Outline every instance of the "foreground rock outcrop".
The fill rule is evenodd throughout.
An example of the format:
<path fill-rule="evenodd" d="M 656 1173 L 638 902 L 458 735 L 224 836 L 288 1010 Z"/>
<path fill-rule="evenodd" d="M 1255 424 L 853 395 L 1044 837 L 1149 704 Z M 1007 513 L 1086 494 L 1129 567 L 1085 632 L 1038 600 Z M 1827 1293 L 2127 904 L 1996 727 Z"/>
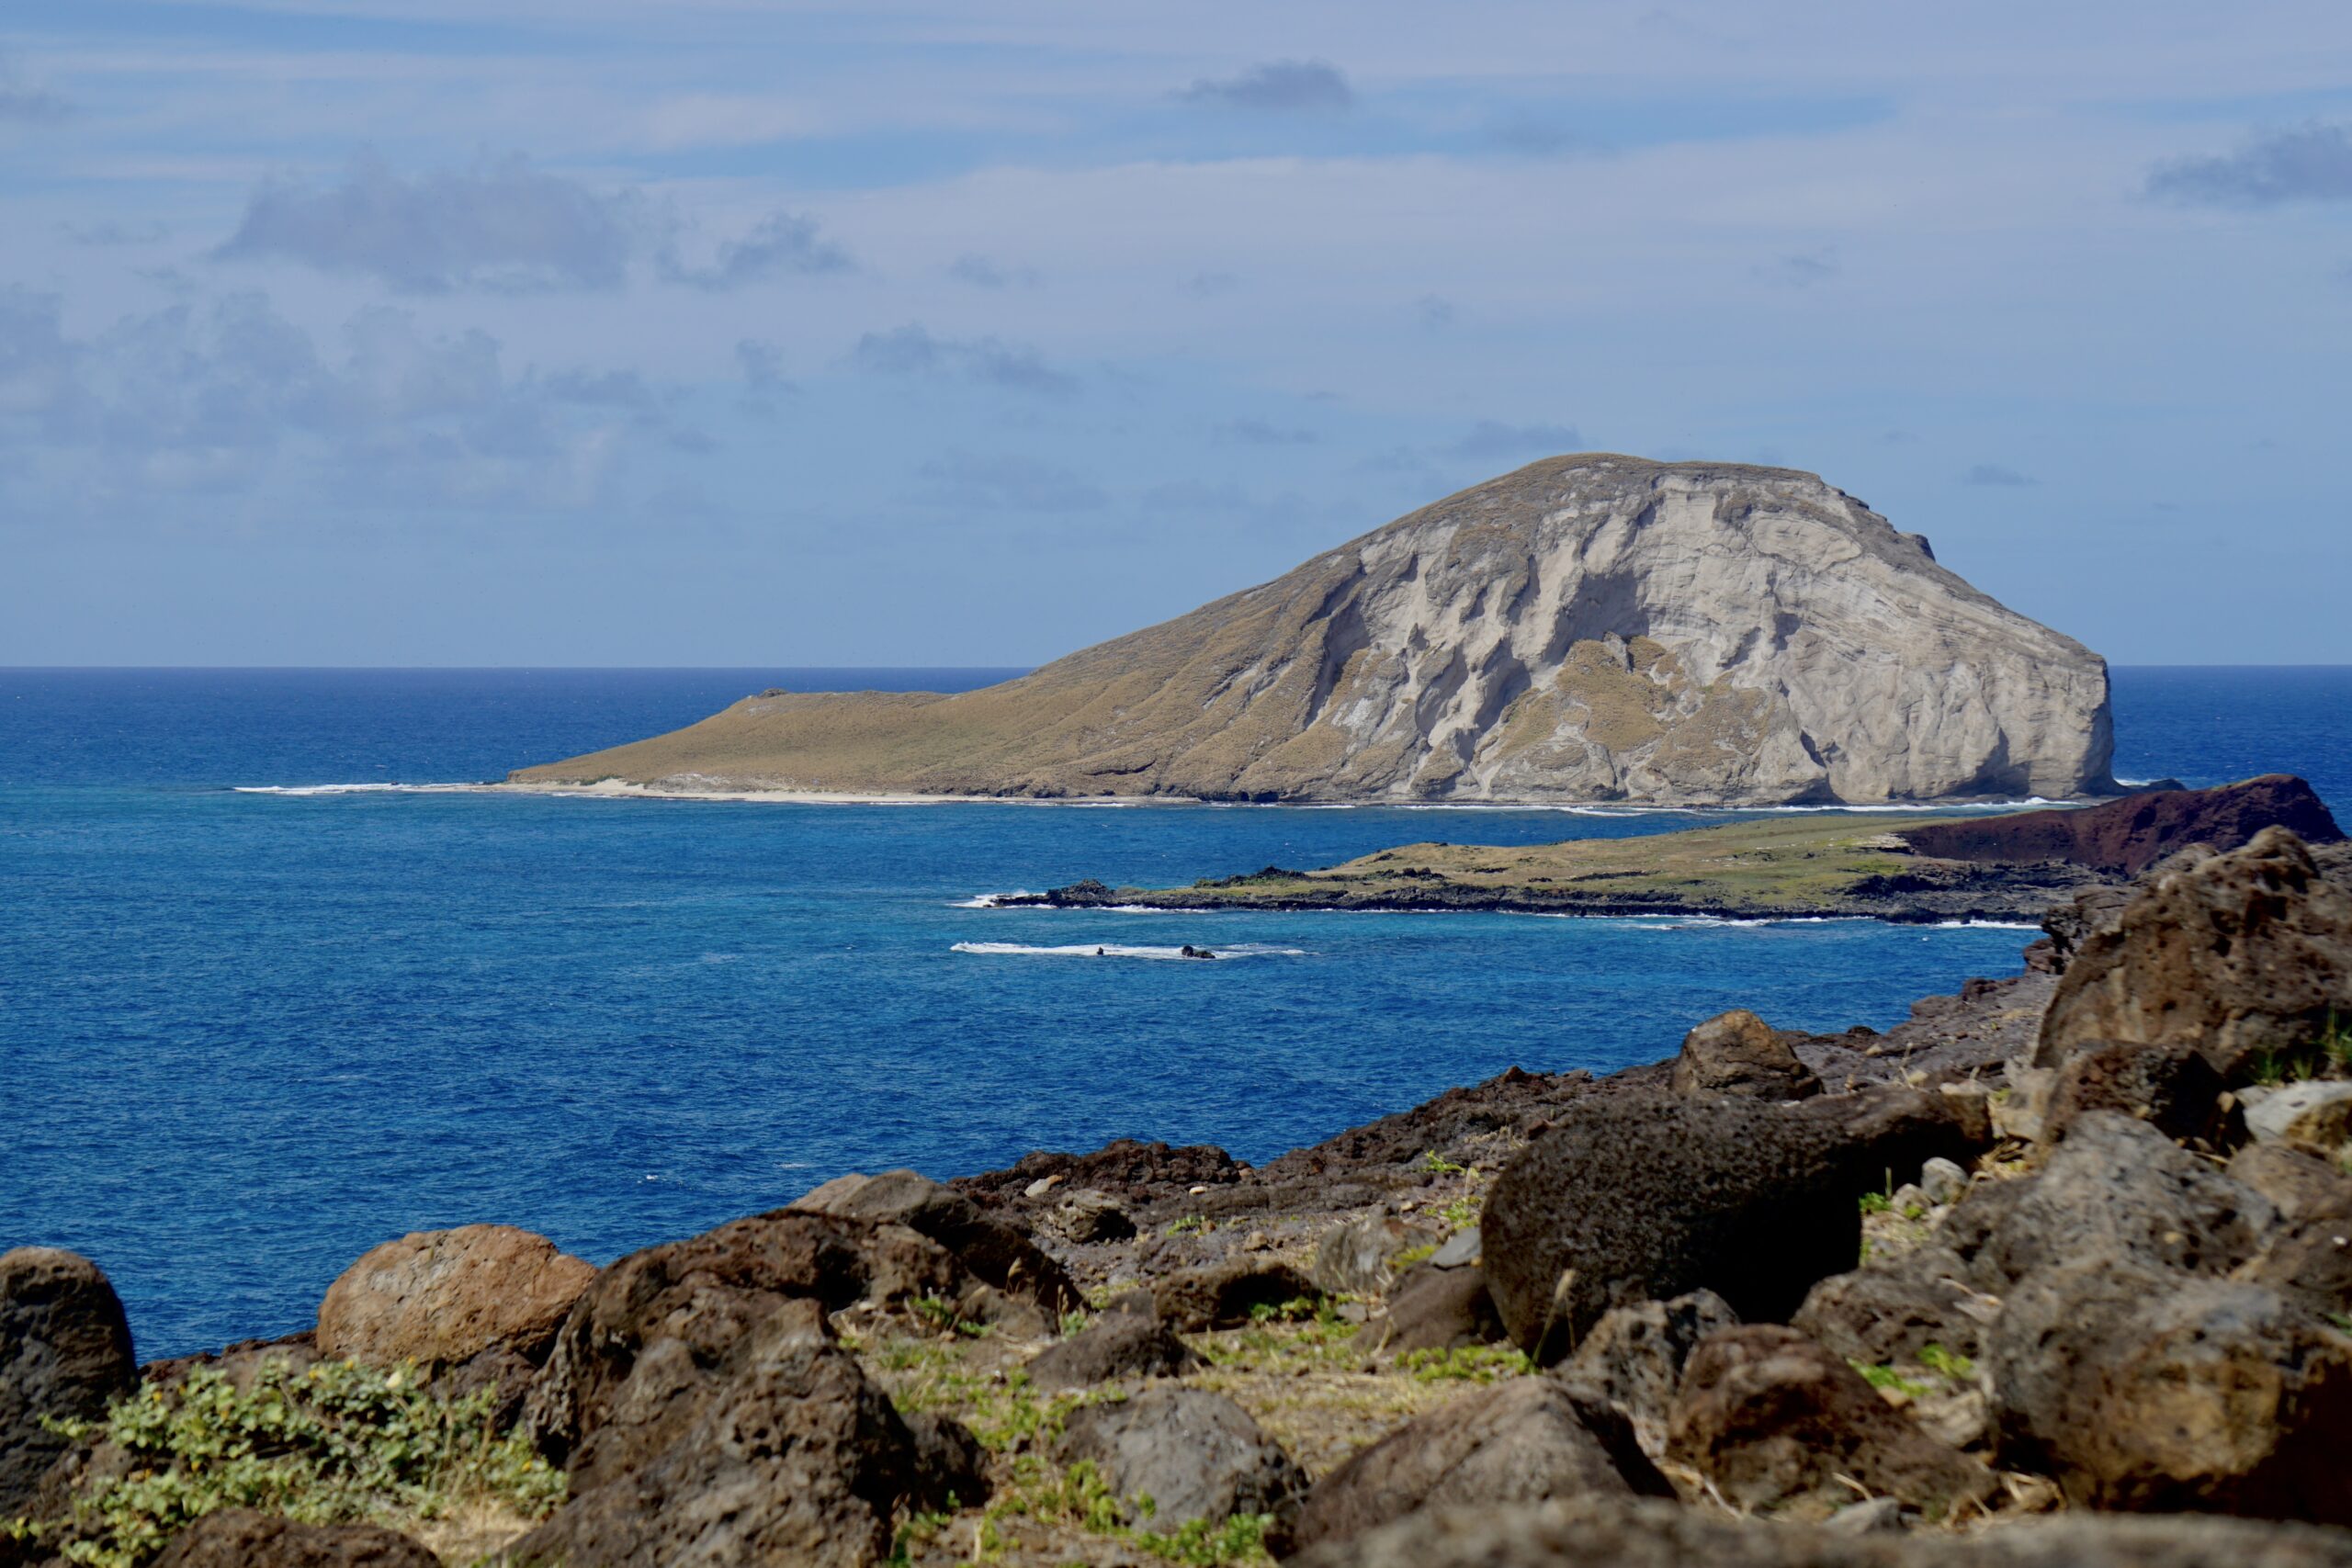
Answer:
<path fill-rule="evenodd" d="M 121 1303 L 102 1270 L 74 1253 L 45 1247 L 21 1247 L 0 1254 L 0 1522 L 31 1498 L 43 1475 L 68 1446 L 48 1422 L 88 1419 L 102 1414 L 108 1401 L 131 1388 L 134 1375 L 130 1334 Z"/>
<path fill-rule="evenodd" d="M 2111 729 L 2105 664 L 2079 644 L 2003 607 L 1937 563 L 1926 545 L 1813 475 L 1784 469 L 1585 455 L 1547 459 L 1443 500 L 1316 558 L 1279 580 L 1062 660 L 1017 681 L 967 694 L 761 693 L 685 730 L 513 774 L 527 784 L 625 784 L 688 792 L 729 789 L 1057 795 L 1169 795 L 1249 800 L 1617 800 L 1726 805 L 2074 795 L 2110 789 Z"/>

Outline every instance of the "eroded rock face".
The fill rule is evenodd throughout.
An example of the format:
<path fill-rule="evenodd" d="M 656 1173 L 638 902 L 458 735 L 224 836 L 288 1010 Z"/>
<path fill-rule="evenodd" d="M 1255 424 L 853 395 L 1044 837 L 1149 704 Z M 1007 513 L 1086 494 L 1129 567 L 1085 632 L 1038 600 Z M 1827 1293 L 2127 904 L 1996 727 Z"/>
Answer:
<path fill-rule="evenodd" d="M 1888 1405 L 1845 1359 L 1794 1329 L 1758 1324 L 1720 1331 L 1702 1341 L 1692 1353 L 1668 1419 L 1668 1454 L 1703 1473 L 1737 1506 L 1777 1508 L 1807 1504 L 1821 1517 L 1854 1498 L 1840 1476 L 1850 1476 L 1876 1495 L 1892 1496 L 1939 1517 L 1992 1493 L 1996 1479 L 1986 1466 L 1922 1430 L 1906 1416 Z"/>
<path fill-rule="evenodd" d="M 1083 1298 L 1062 1267 L 1017 1229 L 983 1213 L 969 1196 L 907 1169 L 896 1169 L 848 1185 L 845 1179 L 798 1200 L 793 1207 L 907 1227 L 941 1244 L 978 1279 L 1055 1314 L 1082 1306 Z"/>
<path fill-rule="evenodd" d="M 1426 1263 L 1408 1269 L 1391 1290 L 1385 1313 L 1366 1325 L 1364 1341 L 1369 1348 L 1394 1356 L 1426 1350 L 1446 1350 L 1500 1341 L 1507 1337 L 1479 1263 L 1441 1269 Z"/>
<path fill-rule="evenodd" d="M 944 1247 L 905 1228 L 786 1209 L 730 1223 L 699 1236 L 632 1254 L 603 1270 L 570 1313 L 525 1405 L 524 1425 L 544 1454 L 571 1472 L 575 1493 L 597 1483 L 605 1472 L 631 1469 L 674 1439 L 761 1334 L 771 1351 L 787 1344 L 816 1345 L 831 1339 L 826 1314 L 862 1301 L 888 1306 L 927 1296 L 954 1303 L 975 1284 Z"/>
<path fill-rule="evenodd" d="M 550 1518 L 507 1550 L 506 1561 L 519 1564 L 557 1561 L 579 1568 L 714 1568 L 744 1563 L 788 1563 L 866 1568 L 889 1551 L 893 1513 L 902 1502 L 933 1506 L 942 1499 L 916 1438 L 851 1355 L 832 1347 L 777 1340 L 744 1359 L 672 1439 L 622 1472 L 594 1478 Z"/>
<path fill-rule="evenodd" d="M 2278 1292 L 2249 1282 L 2176 1277 L 2109 1258 L 2041 1270 L 2019 1285 L 1991 1337 L 1988 1351 L 2005 1456 L 2049 1469 L 2076 1501 L 2100 1508 L 2158 1511 L 2199 1509 L 2338 1524 L 2352 1523 L 2352 1489 L 2343 1485 L 2342 1456 L 2352 1450 L 2352 1341 Z"/>
<path fill-rule="evenodd" d="M 2002 607 L 1935 562 L 1919 543 L 1817 477 L 1791 470 L 1586 455 L 1548 459 L 1456 494 L 1311 560 L 1284 577 L 981 692 L 956 694 L 761 694 L 684 731 L 516 774 L 526 783 L 620 779 L 696 787 L 901 789 L 958 793 L 1182 795 L 1227 799 L 1621 799 L 1724 804 L 2074 794 L 2109 786 L 2110 727 L 2105 664 L 2078 644 Z"/>
<path fill-rule="evenodd" d="M 1854 1268 L 1860 1249 L 1859 1193 L 1917 1173 L 1927 1157 L 1969 1155 L 1969 1139 L 1941 1097 L 1896 1089 L 1775 1105 L 1745 1099 L 1690 1100 L 1634 1092 L 1574 1105 L 1507 1168 L 1493 1188 L 1482 1215 L 1487 1280 L 1505 1324 L 1520 1346 L 1546 1363 L 1568 1352 L 1610 1308 L 1706 1289 L 1717 1292 L 1746 1321 L 1785 1321 L 1816 1280 Z"/>
<path fill-rule="evenodd" d="M 2180 850 L 2198 843 L 2215 852 L 2239 849 L 2266 827 L 2282 826 L 2312 843 L 2334 842 L 2344 836 L 2326 807 L 2305 781 L 2292 775 L 2270 774 L 2210 789 L 2150 791 L 2087 808 L 2023 813 L 1905 829 L 1901 836 L 1920 852 L 1939 858 L 1996 863 L 2062 860 L 2113 875 L 2135 877 Z"/>
<path fill-rule="evenodd" d="M 1426 1258 L 1444 1239 L 1438 1230 L 1375 1213 L 1331 1227 L 1320 1240 L 1309 1275 L 1314 1284 L 1323 1291 L 1338 1293 L 1382 1293 L 1396 1279 L 1399 1256 L 1418 1252 Z"/>
<path fill-rule="evenodd" d="M 1312 1299 L 1318 1293 L 1312 1280 L 1287 1263 L 1242 1256 L 1222 1263 L 1185 1270 L 1159 1280 L 1151 1288 L 1156 1314 L 1172 1327 L 1193 1333 L 1249 1324 L 1255 1308 L 1278 1308 L 1296 1300 Z"/>
<path fill-rule="evenodd" d="M 1649 1302 L 1616 1308 L 1605 1314 L 1563 1369 L 1565 1377 L 1604 1396 L 1627 1415 L 1639 1445 L 1653 1459 L 1664 1457 L 1667 1440 L 1667 1426 L 1685 1367 L 1699 1343 L 1713 1333 L 1738 1325 L 1737 1316 L 1720 1297 L 1702 1290 L 1668 1302 Z"/>
<path fill-rule="evenodd" d="M 42 1474 L 67 1447 L 65 1439 L 46 1429 L 42 1420 L 97 1418 L 109 1399 L 130 1390 L 136 1375 L 130 1337 L 122 1305 L 104 1273 L 91 1261 L 60 1248 L 21 1247 L 0 1254 L 0 1521 L 13 1516 L 31 1498 Z"/>
<path fill-rule="evenodd" d="M 362 1256 L 331 1285 L 321 1306 L 315 1344 L 321 1356 L 386 1367 L 407 1361 L 432 1368 L 453 1366 L 490 1350 L 505 1350 L 534 1363 L 542 1362 L 565 1315 L 596 1274 L 593 1264 L 561 1252 L 547 1238 L 505 1224 L 476 1224 L 446 1231 L 416 1233 L 380 1245 Z"/>
<path fill-rule="evenodd" d="M 1931 1242 L 1889 1259 L 1874 1259 L 1862 1269 L 1821 1280 L 1810 1292 L 1791 1323 L 1840 1356 L 1870 1365 L 1915 1360 L 1931 1344 L 1954 1354 L 1974 1358 L 1980 1348 L 1984 1326 L 1998 1310 L 1998 1300 L 1969 1286 L 1970 1266 L 1951 1250 Z"/>
<path fill-rule="evenodd" d="M 243 1507 L 214 1512 L 181 1531 L 154 1561 L 153 1568 L 439 1568 L 439 1558 L 413 1539 L 383 1528 L 366 1524 L 307 1525 Z"/>
<path fill-rule="evenodd" d="M 1215 1526 L 1237 1514 L 1284 1516 L 1306 1487 L 1306 1474 L 1241 1407 L 1219 1393 L 1171 1385 L 1154 1388 L 1124 1402 L 1085 1405 L 1070 1415 L 1059 1451 L 1065 1461 L 1091 1461 L 1110 1492 L 1125 1501 L 1148 1496 L 1153 1501 L 1153 1529 L 1170 1529 L 1196 1519 Z"/>
<path fill-rule="evenodd" d="M 1515 1379 L 1469 1394 L 1405 1425 L 1357 1454 L 1314 1486 L 1294 1529 L 1293 1542 L 1299 1549 L 1344 1540 L 1424 1507 L 1536 1502 L 1567 1496 L 1672 1496 L 1672 1489 L 1639 1449 L 1625 1417 L 1592 1390 L 1546 1378 Z"/>
<path fill-rule="evenodd" d="M 1822 1082 L 1758 1014 L 1745 1009 L 1732 1010 L 1702 1022 L 1687 1033 L 1673 1068 L 1671 1088 L 1682 1095 L 1740 1095 L 1773 1100 L 1793 1100 L 1821 1093 Z"/>
<path fill-rule="evenodd" d="M 2352 1017 L 2352 895 L 2321 875 L 2305 844 L 2288 829 L 2269 827 L 2240 849 L 2159 876 L 2133 896 L 2115 927 L 2087 935 L 2063 976 L 2041 1031 L 2035 1064 L 2058 1066 L 2089 1041 L 2193 1045 L 2227 1078 L 2241 1082 L 2248 1064 L 2259 1052 L 2303 1049 L 2322 1035 L 2332 1017 Z"/>

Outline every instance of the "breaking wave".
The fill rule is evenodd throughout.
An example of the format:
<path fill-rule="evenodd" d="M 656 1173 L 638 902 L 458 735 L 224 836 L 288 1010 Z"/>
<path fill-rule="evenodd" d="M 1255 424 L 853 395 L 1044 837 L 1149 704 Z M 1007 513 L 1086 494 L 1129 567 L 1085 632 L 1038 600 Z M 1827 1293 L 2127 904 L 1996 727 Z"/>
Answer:
<path fill-rule="evenodd" d="M 1201 962 L 1186 958 L 1181 947 L 1104 943 L 1040 945 L 994 942 L 960 942 L 953 944 L 953 952 L 988 956 L 1101 957 L 1158 961 Z M 1206 949 L 1218 960 L 1266 957 L 1307 957 L 1306 950 L 1259 944 L 1238 944 Z"/>

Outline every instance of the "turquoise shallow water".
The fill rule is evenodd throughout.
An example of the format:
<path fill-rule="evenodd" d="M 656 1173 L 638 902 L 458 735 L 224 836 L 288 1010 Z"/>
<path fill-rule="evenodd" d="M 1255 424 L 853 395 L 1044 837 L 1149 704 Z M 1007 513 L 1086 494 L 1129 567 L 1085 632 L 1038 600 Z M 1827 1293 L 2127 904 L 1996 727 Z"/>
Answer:
<path fill-rule="evenodd" d="M 530 1226 L 597 1260 L 782 1201 L 839 1170 L 907 1163 L 943 1177 L 1123 1135 L 1212 1142 L 1260 1159 L 1510 1066 L 1606 1069 L 1668 1053 L 1690 1022 L 1734 1004 L 1806 1028 L 1892 1024 L 1914 997 L 2015 968 L 2025 931 L 1473 916 L 1118 914 L 971 908 L 974 895 L 1096 875 L 1147 883 L 1337 859 L 1420 838 L 1499 842 L 1657 830 L 1698 819 L 1550 812 L 1009 806 L 863 807 L 519 798 L 384 791 L 254 795 L 238 789 L 469 780 L 685 722 L 761 685 L 976 684 L 969 672 L 739 671 L 0 671 L 0 1246 L 40 1241 L 88 1252 L 114 1275 L 146 1356 L 306 1326 L 327 1281 L 367 1246 L 406 1230 L 490 1218 Z M 2120 773 L 2206 783 L 2276 766 L 2304 773 L 2339 805 L 2352 799 L 2352 672 L 2119 671 Z M 1162 959 L 1186 941 L 1243 955 L 1214 965 Z"/>

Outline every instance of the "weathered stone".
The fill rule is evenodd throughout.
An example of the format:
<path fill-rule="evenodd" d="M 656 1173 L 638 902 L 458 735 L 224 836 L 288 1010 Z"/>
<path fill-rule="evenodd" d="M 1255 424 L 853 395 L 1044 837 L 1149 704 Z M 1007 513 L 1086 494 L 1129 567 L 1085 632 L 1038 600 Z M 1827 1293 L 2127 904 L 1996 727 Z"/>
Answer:
<path fill-rule="evenodd" d="M 1549 1378 L 1519 1378 L 1472 1393 L 1405 1425 L 1358 1453 L 1314 1486 L 1293 1530 L 1293 1544 L 1297 1550 L 1346 1540 L 1424 1507 L 1534 1502 L 1565 1495 L 1672 1496 L 1672 1489 L 1636 1444 L 1629 1424 L 1598 1392 Z"/>
<path fill-rule="evenodd" d="M 1392 1289 L 1384 1313 L 1366 1325 L 1363 1343 L 1377 1351 L 1397 1356 L 1418 1351 L 1442 1351 L 1499 1341 L 1507 1336 L 1489 1292 L 1481 1265 L 1438 1269 L 1431 1263 L 1409 1269 Z"/>
<path fill-rule="evenodd" d="M 794 1206 L 884 1224 L 900 1224 L 933 1240 L 952 1253 L 978 1280 L 1055 1315 L 1083 1306 L 1083 1297 L 1062 1267 L 1021 1232 L 984 1213 L 970 1197 L 907 1168 L 878 1174 L 817 1204 L 813 1193 Z"/>
<path fill-rule="evenodd" d="M 2276 1206 L 2281 1218 L 2289 1222 L 2332 1217 L 2352 1217 L 2352 1175 L 2301 1149 L 2275 1145 L 2251 1145 L 2240 1150 L 2230 1161 L 2225 1173 L 2232 1179 L 2260 1192 Z"/>
<path fill-rule="evenodd" d="M 1840 1357 L 1792 1328 L 1758 1325 L 1722 1330 L 1702 1340 L 1691 1355 L 1668 1419 L 1668 1453 L 1708 1477 L 1735 1506 L 1792 1509 L 1825 1516 L 1854 1496 L 1842 1476 L 1938 1516 L 1991 1495 L 1996 1478 L 1984 1464 L 1927 1433 L 1888 1404 Z"/>
<path fill-rule="evenodd" d="M 1992 1294 L 2040 1268 L 2109 1254 L 2196 1274 L 2222 1275 L 2256 1253 L 2277 1213 L 2267 1200 L 2183 1151 L 2148 1125 L 2111 1111 L 2093 1111 L 2081 1115 L 2037 1176 L 1980 1187 L 1947 1215 L 1935 1238 L 1968 1262 L 1970 1282 Z"/>
<path fill-rule="evenodd" d="M 1238 1514 L 1284 1516 L 1307 1487 L 1305 1473 L 1241 1407 L 1221 1394 L 1179 1385 L 1161 1385 L 1122 1402 L 1085 1405 L 1070 1414 L 1058 1451 L 1065 1462 L 1091 1461 L 1107 1488 L 1123 1501 L 1151 1498 L 1153 1529 L 1167 1529 L 1198 1519 L 1215 1526 Z"/>
<path fill-rule="evenodd" d="M 1955 1161 L 1934 1156 L 1922 1163 L 1919 1185 L 1931 1203 L 1938 1206 L 1946 1206 L 1957 1201 L 1967 1193 L 1971 1180 L 1966 1170 Z"/>
<path fill-rule="evenodd" d="M 1860 1269 L 1826 1279 L 1815 1286 L 1790 1322 L 1841 1357 L 1869 1365 L 1916 1360 L 1929 1344 L 1972 1359 L 1981 1347 L 1983 1327 L 1998 1310 L 1998 1301 L 1969 1287 L 1969 1265 L 1949 1249 L 1932 1242 L 1888 1259 L 1874 1259 Z"/>
<path fill-rule="evenodd" d="M 1254 1308 L 1278 1308 L 1295 1301 L 1314 1298 L 1317 1293 L 1313 1282 L 1289 1264 L 1251 1257 L 1244 1257 L 1169 1276 L 1153 1284 L 1152 1295 L 1158 1315 L 1173 1328 L 1191 1333 L 1249 1324 Z"/>
<path fill-rule="evenodd" d="M 1973 1154 L 1940 1096 L 1888 1088 L 1779 1105 L 1741 1099 L 1687 1100 L 1633 1092 L 1571 1105 L 1553 1129 L 1535 1137 L 1497 1180 L 1481 1217 L 1489 1288 L 1513 1339 L 1544 1363 L 1559 1359 L 1610 1307 L 1709 1288 L 1748 1321 L 1784 1321 L 1817 1280 L 1854 1268 L 1860 1247 L 1859 1194 L 1917 1170 L 1926 1158 Z"/>
<path fill-rule="evenodd" d="M 1850 1535 L 1821 1526 L 1727 1517 L 1717 1512 L 1657 1501 L 1632 1503 L 1590 1498 L 1518 1506 L 1431 1509 L 1293 1559 L 1298 1568 L 2352 1568 L 2352 1534 L 2321 1528 L 2213 1518 L 2076 1515 L 2023 1520 L 1967 1535 L 1940 1532 Z"/>
<path fill-rule="evenodd" d="M 2232 1279 L 2267 1287 L 2303 1305 L 2312 1313 L 2339 1322 L 2352 1313 L 2352 1216 L 2335 1215 L 2299 1221 L 2270 1235 L 2261 1253 L 2233 1272 Z"/>
<path fill-rule="evenodd" d="M 1111 1380 L 1179 1376 L 1202 1365 L 1200 1358 L 1153 1315 L 1114 1312 L 1102 1316 L 1082 1332 L 1049 1347 L 1026 1364 L 1031 1380 L 1044 1389 L 1084 1388 Z"/>
<path fill-rule="evenodd" d="M 1666 1302 L 1647 1302 L 1612 1309 L 1602 1316 L 1563 1368 L 1566 1377 L 1604 1395 L 1625 1413 L 1643 1451 L 1655 1461 L 1665 1455 L 1668 1420 L 1687 1361 L 1700 1341 L 1709 1335 L 1738 1325 L 1737 1315 L 1713 1292 L 1700 1291 Z"/>
<path fill-rule="evenodd" d="M 2328 1154 L 2352 1141 L 2352 1081 L 2311 1081 L 2279 1087 L 2245 1111 L 2246 1131 L 2258 1142 L 2283 1144 Z"/>
<path fill-rule="evenodd" d="M 503 1224 L 475 1224 L 445 1231 L 415 1233 L 378 1246 L 362 1256 L 330 1286 L 320 1307 L 316 1342 L 321 1356 L 386 1367 L 410 1361 L 432 1369 L 454 1366 L 490 1351 L 507 1351 L 529 1364 L 543 1361 L 567 1313 L 596 1274 L 593 1264 L 563 1253 L 544 1236 Z"/>
<path fill-rule="evenodd" d="M 2352 1339 L 2334 1332 L 2274 1291 L 2245 1282 L 2188 1278 L 2109 1259 L 2043 1269 L 2018 1285 L 1989 1339 L 1988 1368 L 1996 1394 L 2004 1461 L 2054 1472 L 2074 1500 L 2100 1508 L 2162 1511 L 2198 1509 L 2352 1524 L 2352 1489 L 2343 1485 L 2343 1455 L 2352 1450 Z"/>
<path fill-rule="evenodd" d="M 2182 1041 L 2162 1044 L 2084 1042 L 2059 1066 L 2040 1137 L 2046 1142 L 2058 1142 L 2081 1115 L 2097 1111 L 2111 1111 L 2146 1122 L 2169 1139 L 2217 1141 L 2223 1079 L 2195 1044 Z"/>
<path fill-rule="evenodd" d="M 577 1490 L 608 1469 L 628 1469 L 663 1448 L 690 1422 L 743 1342 L 760 1329 L 778 1338 L 824 1339 L 827 1314 L 859 1303 L 900 1307 L 922 1296 L 956 1302 L 971 1288 L 969 1278 L 947 1250 L 910 1229 L 786 1209 L 730 1223 L 699 1236 L 631 1254 L 602 1271 L 568 1316 L 526 1404 L 522 1423 L 545 1455 L 571 1471 Z"/>
<path fill-rule="evenodd" d="M 102 1415 L 108 1400 L 130 1389 L 135 1372 L 131 1339 L 122 1305 L 107 1277 L 96 1265 L 74 1253 L 45 1247 L 21 1247 L 0 1254 L 0 1521 L 13 1516 L 32 1496 L 44 1472 L 68 1446 L 65 1439 L 46 1428 L 43 1420 L 91 1419 Z"/>
<path fill-rule="evenodd" d="M 1725 1012 L 1699 1024 L 1687 1033 L 1674 1065 L 1670 1082 L 1674 1092 L 1683 1095 L 1739 1095 L 1774 1100 L 1794 1100 L 1821 1093 L 1821 1081 L 1797 1056 L 1794 1051 L 1755 1012 L 1743 1009 Z"/>
<path fill-rule="evenodd" d="M 889 1551 L 893 1514 L 902 1505 L 934 1506 L 945 1498 L 925 1493 L 939 1481 L 935 1453 L 928 1456 L 883 1393 L 866 1379 L 854 1358 L 832 1347 L 776 1341 L 746 1357 L 731 1358 L 730 1374 L 667 1441 L 624 1472 L 572 1477 L 573 1495 L 554 1516 L 508 1548 L 504 1560 L 516 1565 L 561 1561 L 571 1568 L 721 1568 L 744 1562 L 870 1566 Z"/>
<path fill-rule="evenodd" d="M 2137 876 L 2189 845 L 2201 845 L 2210 852 L 2238 849 L 2267 827 L 2283 826 L 2316 844 L 2344 837 L 2324 804 L 2303 779 L 2285 774 L 2270 774 L 2208 789 L 2150 790 L 2087 808 L 2064 808 L 1951 820 L 1904 830 L 1902 836 L 1920 853 L 1940 858 L 1995 863 L 2066 862 L 2112 875 Z"/>
<path fill-rule="evenodd" d="M 2136 893 L 2113 929 L 2089 935 L 2062 978 L 2041 1028 L 2036 1064 L 2058 1066 L 2089 1040 L 2195 1045 L 2227 1079 L 2238 1081 L 2259 1053 L 2307 1048 L 2336 1016 L 2352 1016 L 2352 895 L 2320 875 L 2303 841 L 2283 828 L 2267 828 L 2242 848 L 2157 878 Z"/>
<path fill-rule="evenodd" d="M 1431 1254 L 1443 1239 L 1438 1230 L 1374 1213 L 1348 1221 L 1328 1230 L 1319 1243 L 1309 1274 L 1314 1284 L 1326 1292 L 1346 1294 L 1378 1294 L 1385 1292 L 1396 1278 L 1398 1257 L 1408 1253 Z"/>
<path fill-rule="evenodd" d="M 1138 1234 L 1134 1220 L 1111 1195 L 1091 1189 L 1068 1192 L 1057 1204 L 1046 1213 L 1040 1223 L 1052 1232 L 1074 1243 L 1085 1245 L 1124 1241 Z"/>
<path fill-rule="evenodd" d="M 369 1524 L 306 1524 L 242 1507 L 214 1512 L 180 1531 L 153 1562 L 153 1568 L 439 1568 L 439 1558 L 410 1537 Z"/>

